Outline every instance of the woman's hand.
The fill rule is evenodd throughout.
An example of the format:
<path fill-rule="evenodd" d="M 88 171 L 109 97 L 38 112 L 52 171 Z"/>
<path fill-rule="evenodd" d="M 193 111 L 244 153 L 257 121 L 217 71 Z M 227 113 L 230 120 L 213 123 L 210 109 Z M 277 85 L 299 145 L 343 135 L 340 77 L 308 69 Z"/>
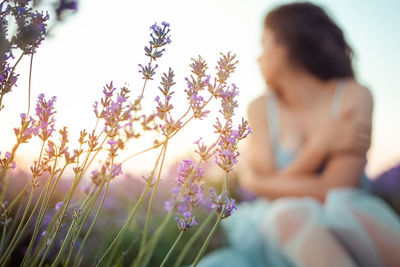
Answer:
<path fill-rule="evenodd" d="M 363 123 L 354 119 L 354 110 L 350 110 L 344 113 L 340 118 L 333 118 L 325 122 L 312 137 L 312 141 L 317 146 L 323 149 L 328 153 L 346 152 L 350 152 L 358 154 L 365 154 L 370 146 L 371 126 L 365 123 Z"/>

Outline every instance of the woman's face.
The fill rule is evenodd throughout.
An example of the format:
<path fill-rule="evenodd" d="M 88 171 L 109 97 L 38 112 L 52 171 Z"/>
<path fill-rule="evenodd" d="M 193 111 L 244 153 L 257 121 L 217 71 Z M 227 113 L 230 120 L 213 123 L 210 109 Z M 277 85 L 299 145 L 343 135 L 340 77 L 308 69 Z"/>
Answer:
<path fill-rule="evenodd" d="M 282 75 L 283 71 L 287 69 L 289 65 L 288 58 L 288 53 L 287 48 L 283 45 L 277 42 L 275 35 L 272 30 L 267 27 L 265 27 L 263 34 L 262 41 L 263 51 L 258 60 L 261 71 L 264 78 L 267 84 L 273 87 L 275 85 L 276 85 Z"/>

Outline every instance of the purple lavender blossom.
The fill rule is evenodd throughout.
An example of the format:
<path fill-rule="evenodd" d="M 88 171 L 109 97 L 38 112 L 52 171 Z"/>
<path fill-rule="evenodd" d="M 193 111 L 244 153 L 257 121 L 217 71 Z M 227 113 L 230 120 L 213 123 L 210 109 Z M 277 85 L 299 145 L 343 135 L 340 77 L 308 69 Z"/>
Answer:
<path fill-rule="evenodd" d="M 233 167 L 238 163 L 238 159 L 239 153 L 237 150 L 237 145 L 239 141 L 247 137 L 251 132 L 250 128 L 247 121 L 242 118 L 242 124 L 239 125 L 237 130 L 232 130 L 232 118 L 238 105 L 235 99 L 239 95 L 236 84 L 232 84 L 231 87 L 227 87 L 226 90 L 222 90 L 218 95 L 221 100 L 221 105 L 222 109 L 220 111 L 226 121 L 224 127 L 221 122 L 217 118 L 217 122 L 214 126 L 217 131 L 215 132 L 221 134 L 220 140 L 218 143 L 218 147 L 216 150 L 215 163 L 220 167 L 227 173 L 233 171 Z"/>
<path fill-rule="evenodd" d="M 149 29 L 153 31 L 150 35 L 151 39 L 149 43 L 150 45 L 145 47 L 145 54 L 154 60 L 162 56 L 165 49 L 159 50 L 158 49 L 166 45 L 171 43 L 170 35 L 169 34 L 170 30 L 169 28 L 169 24 L 165 22 L 161 22 L 163 27 L 158 26 L 155 22 Z"/>
<path fill-rule="evenodd" d="M 62 20 L 62 14 L 68 10 L 71 10 L 76 12 L 78 8 L 78 4 L 77 1 L 73 0 L 68 0 L 70 1 L 64 0 L 60 0 L 58 6 L 55 11 L 56 11 L 57 20 Z"/>
<path fill-rule="evenodd" d="M 220 219 L 225 219 L 233 214 L 233 210 L 237 209 L 237 207 L 235 203 L 235 199 L 231 198 L 229 198 L 227 192 L 225 191 L 219 195 L 217 195 L 214 189 L 210 187 L 211 197 L 211 208 L 214 209 L 215 207 L 217 214 L 222 218 Z"/>
<path fill-rule="evenodd" d="M 47 140 L 52 134 L 55 130 L 54 125 L 55 127 L 55 120 L 54 115 L 56 112 L 54 109 L 54 105 L 56 98 L 54 95 L 50 100 L 46 100 L 44 94 L 39 94 L 35 110 L 36 115 L 39 119 L 35 123 L 34 133 L 43 141 Z"/>
<path fill-rule="evenodd" d="M 158 66 L 157 64 L 154 66 L 152 66 L 150 62 L 149 62 L 147 66 L 143 66 L 140 64 L 137 65 L 142 69 L 138 71 L 140 72 L 138 73 L 142 73 L 143 77 L 142 78 L 146 80 L 153 80 L 153 78 L 152 78 L 155 74 L 155 70 Z"/>
<path fill-rule="evenodd" d="M 195 216 L 192 216 L 191 212 L 185 212 L 181 218 L 177 217 L 175 217 L 176 222 L 177 220 L 178 227 L 180 231 L 186 231 L 193 227 L 195 225 L 197 225 L 197 223 L 195 220 Z"/>
<path fill-rule="evenodd" d="M 163 73 L 163 75 L 161 78 L 161 87 L 158 87 L 159 91 L 161 92 L 164 97 L 164 102 L 163 104 L 158 95 L 155 99 L 158 105 L 156 109 L 157 109 L 158 116 L 163 120 L 163 119 L 167 117 L 167 114 L 175 107 L 171 104 L 170 103 L 171 97 L 174 92 L 175 91 L 171 91 L 171 86 L 175 85 L 174 78 L 174 74 L 173 70 L 169 67 L 168 73 Z"/>
<path fill-rule="evenodd" d="M 173 198 L 165 202 L 164 208 L 168 211 L 170 211 L 173 209 L 179 213 L 183 214 L 191 210 L 196 207 L 202 202 L 203 198 L 203 183 L 202 179 L 204 176 L 204 170 L 200 167 L 196 168 L 192 160 L 186 158 L 179 166 L 178 171 L 177 182 L 177 186 L 173 187 L 172 192 Z"/>
<path fill-rule="evenodd" d="M 41 42 L 45 39 L 47 24 L 48 19 L 49 21 L 49 14 L 36 11 L 32 11 L 32 8 L 27 8 L 27 12 L 22 12 L 18 7 L 13 10 L 18 28 L 17 33 L 13 42 L 22 50 L 29 53 L 34 53 L 36 49 L 40 46 Z"/>
<path fill-rule="evenodd" d="M 9 169 L 10 167 L 13 171 L 16 167 L 16 162 L 14 161 L 10 162 L 12 159 L 12 154 L 10 152 L 6 152 L 4 156 L 4 158 L 0 158 L 0 170 L 5 169 Z M 0 151 L 0 155 L 1 157 L 1 153 Z M 10 165 L 11 163 L 11 167 Z"/>
<path fill-rule="evenodd" d="M 119 135 L 122 130 L 133 121 L 133 115 L 132 113 L 134 110 L 133 106 L 127 101 L 128 99 L 129 89 L 126 87 L 122 87 L 119 92 L 120 93 L 115 94 L 116 89 L 113 84 L 113 82 L 111 82 L 105 86 L 103 90 L 104 97 L 99 101 L 101 102 L 96 101 L 93 106 L 94 112 L 97 118 L 104 120 L 104 126 L 103 131 L 110 137 L 115 137 Z M 97 138 L 94 133 L 88 137 L 93 144 L 97 145 Z M 101 107 L 99 109 L 99 103 L 101 103 Z"/>
<path fill-rule="evenodd" d="M 191 71 L 195 76 L 195 78 L 192 74 L 189 78 L 187 76 L 185 79 L 187 83 L 187 89 L 184 90 L 187 95 L 187 98 L 189 101 L 190 106 L 193 112 L 193 117 L 201 119 L 206 118 L 210 110 L 203 110 L 206 103 L 204 97 L 200 95 L 200 92 L 204 90 L 208 83 L 211 76 L 206 75 L 207 65 L 203 58 L 200 56 L 196 59 L 191 58 L 192 62 L 190 65 Z"/>
<path fill-rule="evenodd" d="M 65 204 L 61 201 L 59 202 L 57 202 L 55 206 L 55 210 L 57 211 L 61 209 L 61 207 Z"/>

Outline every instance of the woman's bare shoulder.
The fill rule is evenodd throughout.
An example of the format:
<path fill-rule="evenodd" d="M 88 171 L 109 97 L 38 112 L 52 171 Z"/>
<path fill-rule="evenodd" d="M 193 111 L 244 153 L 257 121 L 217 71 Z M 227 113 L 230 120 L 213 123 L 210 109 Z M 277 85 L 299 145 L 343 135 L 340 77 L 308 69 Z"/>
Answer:
<path fill-rule="evenodd" d="M 265 109 L 266 98 L 267 96 L 268 95 L 264 94 L 262 95 L 261 95 L 251 101 L 248 106 L 248 111 L 249 115 L 254 115 L 259 113 L 261 109 Z"/>
<path fill-rule="evenodd" d="M 369 88 L 361 84 L 354 79 L 349 79 L 347 85 L 348 90 L 345 95 L 345 99 L 344 104 L 347 109 L 354 109 L 360 118 L 366 119 L 370 120 L 372 115 L 373 107 L 373 97 L 371 92 Z"/>

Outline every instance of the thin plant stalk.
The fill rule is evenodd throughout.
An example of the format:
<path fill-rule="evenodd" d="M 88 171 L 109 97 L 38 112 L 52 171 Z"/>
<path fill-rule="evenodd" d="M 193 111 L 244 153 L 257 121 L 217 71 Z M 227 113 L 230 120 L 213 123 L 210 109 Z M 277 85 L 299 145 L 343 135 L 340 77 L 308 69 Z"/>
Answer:
<path fill-rule="evenodd" d="M 197 265 L 199 261 L 203 255 L 212 237 L 216 231 L 218 227 L 221 220 L 221 216 L 218 216 L 217 220 L 207 237 L 201 248 L 194 261 L 192 265 L 192 267 L 198 266 Z"/>
<path fill-rule="evenodd" d="M 139 263 L 143 254 L 143 250 L 147 237 L 148 228 L 150 223 L 151 213 L 154 199 L 158 184 L 160 179 L 166 152 L 167 148 L 168 142 L 166 142 L 164 152 L 162 157 L 160 169 L 159 168 L 157 179 L 153 187 L 147 210 L 146 219 L 144 229 L 141 241 L 141 244 L 138 257 L 138 261 Z"/>
<path fill-rule="evenodd" d="M 164 151 L 165 147 L 164 146 L 161 150 L 159 155 L 156 161 L 155 166 L 151 175 L 146 184 L 146 186 L 135 205 L 127 219 L 124 225 L 120 230 L 117 235 L 104 253 L 95 266 L 99 266 L 100 264 L 110 252 L 112 249 L 116 244 L 125 231 L 131 224 L 133 220 L 147 193 L 151 186 L 151 183 L 154 175 L 154 171 L 155 171 L 158 165 L 160 159 Z"/>
<path fill-rule="evenodd" d="M 85 244 L 97 220 L 105 200 L 106 194 L 107 194 L 110 182 L 110 179 L 108 179 L 104 194 L 103 195 L 101 202 L 98 208 L 94 218 L 91 224 L 82 241 L 79 248 L 78 252 L 75 257 L 75 261 L 74 266 L 76 266 L 76 261 L 79 257 Z M 82 223 L 78 233 L 78 235 L 83 225 L 83 223 Z M 72 250 L 70 250 L 70 255 L 67 257 L 69 258 L 71 255 Z M 66 265 L 68 266 L 68 259 Z M 89 209 L 90 212 L 91 208 L 91 206 Z"/>
<path fill-rule="evenodd" d="M 43 190 L 46 190 L 46 193 L 41 205 L 39 212 L 38 218 L 36 222 L 32 237 L 31 236 L 30 242 L 28 246 L 28 248 L 24 256 L 21 266 L 25 266 L 25 263 L 31 255 L 31 251 L 33 248 L 34 242 L 38 233 L 44 217 L 47 211 L 48 207 L 49 200 L 50 200 L 52 195 L 51 192 L 51 187 L 57 164 L 57 158 L 56 158 L 53 165 L 52 172 Z M 62 173 L 62 171 L 59 176 L 60 177 Z"/>
<path fill-rule="evenodd" d="M 33 196 L 34 190 L 32 187 L 29 197 L 28 202 L 24 211 L 24 213 L 19 224 L 17 229 L 6 251 L 2 257 L 0 259 L 1 264 L 2 262 L 2 266 L 6 266 L 6 264 L 14 249 L 25 227 L 23 227 L 25 219 L 28 214 L 28 212 Z M 27 224 L 28 223 L 24 224 L 27 225 Z"/>
<path fill-rule="evenodd" d="M 28 106 L 26 118 L 27 117 L 28 119 L 30 111 L 31 89 L 32 73 L 33 62 L 34 48 L 31 54 L 30 64 L 29 75 L 28 92 Z"/>
<path fill-rule="evenodd" d="M 0 244 L 0 252 L 2 252 L 3 247 L 6 234 L 7 230 L 7 224 L 4 224 L 3 228 L 2 233 Z"/>
<path fill-rule="evenodd" d="M 163 267 L 167 261 L 171 253 L 174 249 L 181 238 L 184 232 L 185 231 L 180 231 L 180 233 L 172 246 L 165 257 L 160 266 L 161 267 Z"/>
<path fill-rule="evenodd" d="M 60 260 L 63 253 L 67 246 L 67 245 L 70 241 L 70 236 L 73 231 L 73 228 L 75 223 L 76 222 L 72 221 L 66 236 L 65 237 L 62 244 L 60 249 L 56 257 L 51 266 L 51 267 L 56 266 Z M 102 182 L 97 190 L 96 194 L 92 196 L 93 198 L 91 202 L 87 212 L 85 214 L 84 218 L 80 223 L 81 225 L 84 224 L 85 220 L 88 216 L 90 213 L 91 209 L 95 203 L 104 185 L 104 182 Z M 83 208 L 84 207 L 87 202 L 82 204 L 81 208 Z M 70 252 L 74 249 L 72 248 L 71 247 Z"/>
<path fill-rule="evenodd" d="M 87 170 L 89 166 L 93 161 L 98 152 L 98 149 L 95 153 L 94 157 L 89 161 L 90 155 L 93 150 L 89 150 L 86 156 L 82 165 L 82 171 L 76 173 L 76 174 L 71 187 L 67 195 L 63 210 L 63 213 L 61 217 L 61 221 L 59 225 L 58 225 L 52 238 L 49 245 L 45 246 L 44 247 L 45 243 L 43 242 L 39 252 L 36 257 L 33 263 L 33 265 L 37 264 L 40 258 L 40 255 L 42 255 L 42 251 L 45 250 L 44 255 L 40 261 L 39 266 L 43 264 L 46 257 L 49 251 L 52 246 L 56 236 L 60 228 L 65 214 L 68 208 L 73 194 L 77 186 L 81 180 L 84 174 Z M 105 142 L 107 137 L 105 137 L 100 146 L 101 147 Z M 53 219 L 54 219 L 58 217 L 54 217 Z M 78 165 L 78 161 L 77 159 L 77 163 Z"/>
<path fill-rule="evenodd" d="M 189 249 L 190 248 L 191 248 L 193 244 L 200 236 L 200 235 L 204 230 L 211 220 L 215 214 L 212 212 L 211 211 L 204 221 L 199 227 L 196 231 L 191 237 L 184 247 L 181 251 L 177 258 L 176 262 L 174 263 L 173 267 L 179 267 L 181 263 L 186 255 Z"/>
<path fill-rule="evenodd" d="M 144 250 L 145 251 L 149 250 L 143 263 L 141 265 L 140 258 L 140 257 L 136 258 L 134 262 L 130 265 L 136 267 L 140 265 L 141 266 L 146 266 L 148 261 L 149 261 L 152 254 L 156 245 L 157 245 L 159 237 L 171 217 L 174 210 L 172 208 L 171 210 L 167 215 L 162 223 L 157 229 L 150 240 L 149 241 Z M 185 182 L 180 191 L 179 195 L 183 194 L 184 191 L 186 187 L 194 176 L 201 164 L 203 160 L 204 159 L 200 159 L 200 160 L 196 167 L 191 173 L 188 178 Z"/>
<path fill-rule="evenodd" d="M 219 225 L 222 218 L 220 214 L 218 214 L 218 217 L 216 222 L 211 230 L 202 246 L 195 259 L 192 265 L 192 267 L 196 267 L 198 263 L 203 255 L 212 237 L 216 231 Z M 226 183 L 227 184 L 228 173 L 227 171 L 223 181 L 222 192 L 223 194 L 227 189 Z M 226 204 L 225 204 L 221 213 L 222 214 L 223 214 L 226 208 Z"/>

